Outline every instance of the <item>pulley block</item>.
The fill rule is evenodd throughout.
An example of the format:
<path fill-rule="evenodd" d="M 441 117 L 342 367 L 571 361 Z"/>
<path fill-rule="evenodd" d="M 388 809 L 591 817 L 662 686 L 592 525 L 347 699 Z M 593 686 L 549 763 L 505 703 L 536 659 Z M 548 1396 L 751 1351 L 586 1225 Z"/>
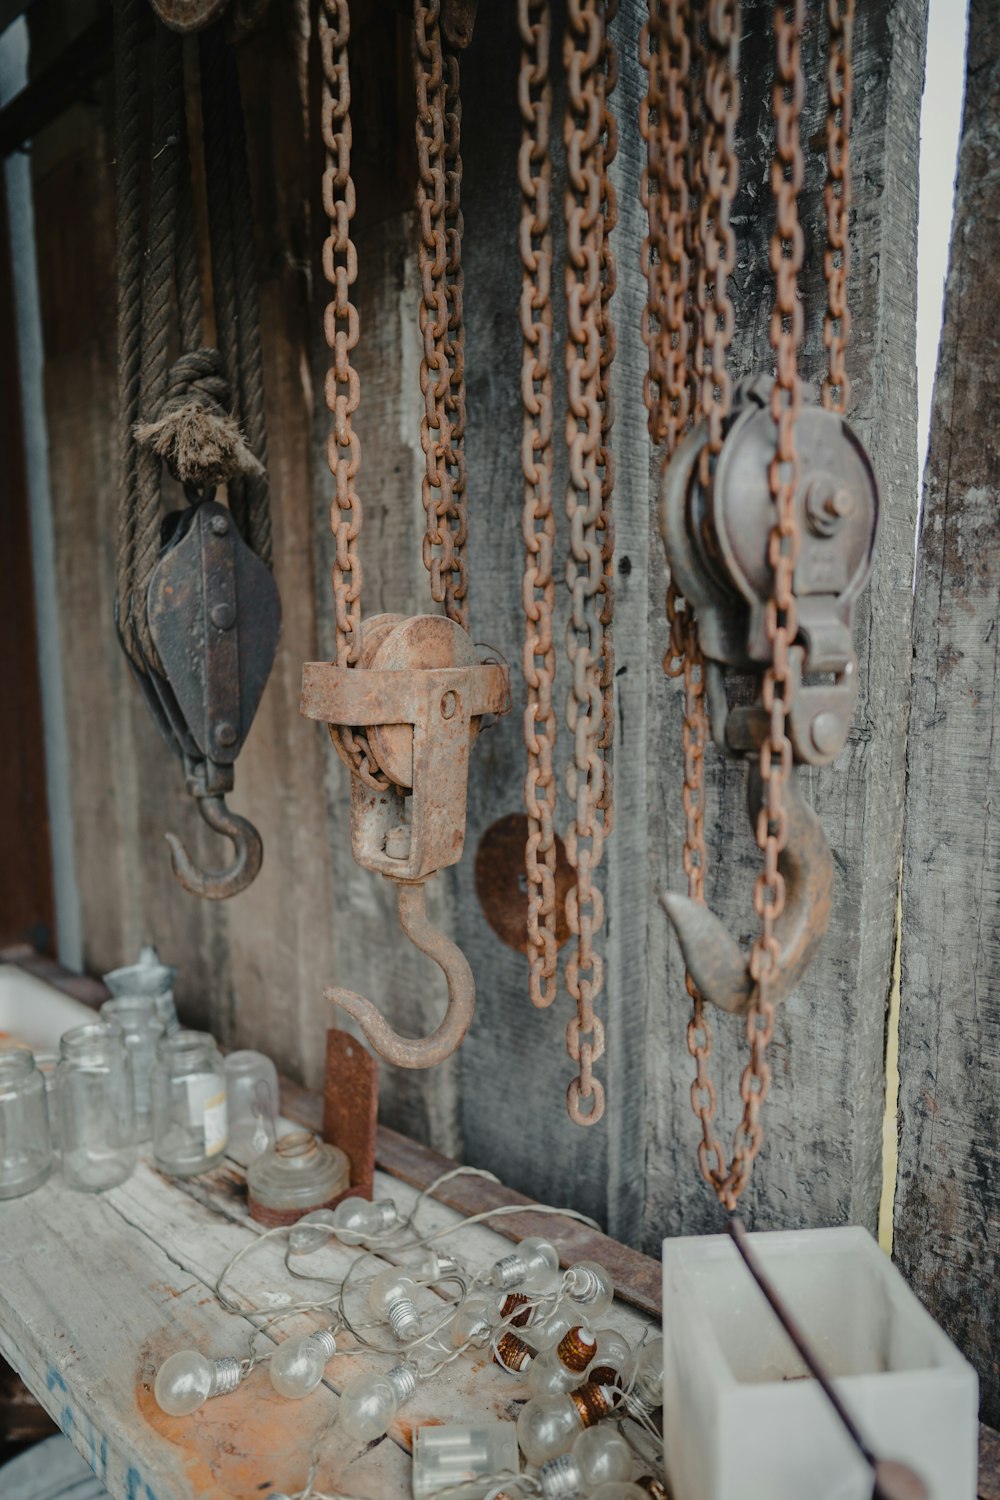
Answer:
<path fill-rule="evenodd" d="M 661 490 L 661 526 L 674 580 L 697 614 L 701 646 L 706 659 L 708 696 L 714 739 L 731 755 L 757 748 L 766 729 L 760 707 L 728 708 L 723 680 L 725 672 L 760 676 L 771 662 L 764 617 L 774 588 L 769 546 L 776 515 L 768 475 L 775 453 L 775 424 L 770 408 L 771 379 L 758 376 L 739 387 L 721 449 L 703 485 L 701 456 L 709 436 L 703 421 L 685 437 L 664 472 Z M 878 486 L 866 450 L 842 414 L 804 403 L 794 426 L 799 469 L 794 505 L 800 545 L 793 575 L 799 634 L 789 653 L 793 683 L 789 729 L 796 760 L 819 766 L 833 761 L 846 741 L 857 691 L 857 664 L 852 641 L 852 607 L 871 573 L 879 511 Z"/>

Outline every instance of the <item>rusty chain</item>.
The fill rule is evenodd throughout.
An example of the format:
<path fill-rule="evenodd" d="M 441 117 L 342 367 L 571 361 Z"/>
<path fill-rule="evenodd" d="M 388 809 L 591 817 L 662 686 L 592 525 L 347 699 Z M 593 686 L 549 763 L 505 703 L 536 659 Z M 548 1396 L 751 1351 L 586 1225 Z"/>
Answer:
<path fill-rule="evenodd" d="M 848 225 L 851 196 L 849 145 L 853 97 L 852 47 L 855 0 L 827 0 L 829 48 L 827 75 L 828 109 L 826 128 L 828 174 L 823 194 L 827 223 L 827 246 L 823 257 L 828 299 L 823 335 L 830 365 L 822 387 L 823 405 L 830 409 L 845 412 L 851 395 L 845 362 L 845 354 L 850 328 L 850 314 L 847 302 L 847 285 L 850 262 Z"/>
<path fill-rule="evenodd" d="M 420 230 L 418 260 L 421 286 L 420 327 L 424 345 L 419 378 L 426 408 L 421 423 L 421 441 L 425 457 L 422 499 L 426 517 L 423 559 L 431 580 L 433 601 L 445 604 L 447 615 L 468 630 L 467 527 L 467 483 L 464 444 L 466 409 L 464 358 L 461 185 L 459 65 L 456 53 L 443 49 L 440 24 L 440 0 L 414 0 L 416 44 L 415 78 L 417 99 L 416 130 Z"/>
<path fill-rule="evenodd" d="M 564 128 L 568 179 L 564 202 L 567 236 L 565 279 L 568 333 L 566 346 L 567 394 L 566 437 L 569 459 L 566 511 L 571 533 L 566 575 L 572 603 L 565 644 L 573 676 L 566 716 L 574 747 L 567 771 L 567 789 L 575 811 L 566 835 L 566 853 L 576 879 L 566 898 L 567 920 L 576 945 L 567 962 L 566 982 L 578 1012 L 567 1026 L 567 1049 L 580 1071 L 567 1090 L 567 1109 L 576 1124 L 595 1124 L 603 1115 L 606 1095 L 592 1068 L 605 1051 L 604 1027 L 593 1006 L 603 987 L 603 960 L 593 943 L 604 922 L 604 895 L 594 880 L 611 822 L 610 752 L 613 734 L 611 618 L 613 614 L 610 432 L 613 416 L 609 375 L 614 346 L 609 307 L 615 284 L 614 263 L 607 237 L 617 212 L 607 168 L 615 150 L 615 124 L 607 101 L 616 79 L 616 57 L 607 28 L 616 8 L 615 0 L 569 0 L 564 50 L 568 97 Z"/>
<path fill-rule="evenodd" d="M 324 84 L 321 121 L 326 158 L 323 179 L 323 205 L 331 227 L 322 254 L 324 276 L 335 292 L 325 311 L 324 332 L 333 360 L 326 377 L 325 396 L 334 424 L 327 443 L 328 464 L 335 481 L 335 493 L 329 513 L 335 548 L 332 577 L 335 606 L 336 665 L 356 667 L 360 662 L 363 572 L 359 549 L 364 514 L 356 483 L 361 460 L 360 442 L 352 421 L 360 400 L 360 382 L 351 357 L 359 338 L 359 316 L 350 296 L 358 271 L 357 251 L 349 232 L 356 204 L 350 161 L 352 140 L 349 59 L 350 18 L 348 0 L 324 0 L 318 24 Z M 330 725 L 331 740 L 348 768 L 372 788 L 381 789 L 390 783 L 376 765 L 365 735 L 346 727 Z"/>
<path fill-rule="evenodd" d="M 552 172 L 550 150 L 552 95 L 549 73 L 551 14 L 549 0 L 518 0 L 517 20 L 521 47 L 518 98 L 523 127 L 517 170 L 522 195 L 519 239 L 522 279 L 519 313 L 522 338 L 522 465 L 524 476 L 522 527 L 526 552 L 522 591 L 525 631 L 522 664 L 528 692 L 523 724 L 527 755 L 525 802 L 528 821 L 527 851 L 529 992 L 533 1005 L 549 1006 L 558 994 L 555 884 L 556 852 L 554 821 L 558 793 L 553 760 L 558 722 L 552 696 L 557 662 L 553 638 L 555 517 L 552 502 L 553 462 L 552 362 L 553 316 L 551 295 L 552 247 L 550 204 Z"/>
<path fill-rule="evenodd" d="M 732 396 L 726 361 L 733 320 L 725 285 L 734 263 L 730 214 L 736 183 L 734 136 L 738 107 L 739 4 L 717 0 L 649 0 L 649 19 L 641 50 L 650 80 L 642 121 L 649 156 L 645 192 L 650 227 L 644 259 L 651 309 L 645 330 L 651 363 L 646 385 L 651 434 L 669 461 L 687 422 L 688 408 L 677 378 L 678 350 L 688 338 L 693 420 L 705 417 L 709 439 L 702 451 L 700 481 L 710 483 L 712 459 L 719 450 Z M 783 792 L 793 762 L 787 727 L 792 688 L 788 656 L 798 628 L 793 576 L 800 543 L 794 507 L 799 475 L 794 429 L 800 403 L 797 361 L 804 328 L 797 283 L 803 260 L 803 237 L 797 209 L 804 173 L 801 133 L 804 80 L 801 58 L 805 0 L 779 0 L 774 13 L 777 76 L 773 99 L 777 146 L 770 176 L 777 220 L 769 251 L 776 292 L 769 333 L 778 369 L 770 401 L 777 446 L 767 474 L 776 517 L 767 545 L 774 586 L 764 617 L 772 659 L 761 684 L 769 730 L 759 752 L 763 797 L 755 835 L 764 860 L 754 886 L 754 907 L 760 926 L 748 961 L 755 988 L 745 1027 L 750 1056 L 741 1076 L 742 1115 L 728 1168 L 714 1125 L 717 1098 L 708 1068 L 713 1039 L 700 994 L 687 976 L 693 1007 L 686 1040 L 697 1067 L 690 1100 L 703 1130 L 698 1150 L 700 1169 L 727 1210 L 735 1209 L 763 1140 L 760 1113 L 771 1082 L 767 1051 L 775 1024 L 770 989 L 777 953 L 774 925 L 784 906 L 785 888 L 777 862 L 788 837 Z M 829 0 L 827 233 L 825 343 L 830 357 L 823 404 L 842 411 L 850 393 L 843 361 L 849 326 L 847 296 L 852 0 Z M 684 865 L 691 899 L 704 901 L 704 750 L 707 734 L 702 661 L 694 616 L 671 584 L 667 610 L 671 639 L 664 665 L 669 676 L 684 676 Z M 678 252 L 678 230 L 696 271 L 693 279 Z M 687 181 L 675 166 L 683 141 L 687 141 Z M 701 85 L 702 120 L 693 116 Z M 691 338 L 692 301 L 699 315 Z"/>

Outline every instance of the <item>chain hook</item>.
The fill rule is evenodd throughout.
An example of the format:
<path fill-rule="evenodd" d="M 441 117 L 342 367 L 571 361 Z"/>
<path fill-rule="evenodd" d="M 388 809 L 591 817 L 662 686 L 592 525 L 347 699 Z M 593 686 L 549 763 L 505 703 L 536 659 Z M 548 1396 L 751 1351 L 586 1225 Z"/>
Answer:
<path fill-rule="evenodd" d="M 778 858 L 778 872 L 784 883 L 784 902 L 773 928 L 778 951 L 770 970 L 768 993 L 772 1003 L 785 999 L 807 970 L 829 925 L 834 870 L 832 857 L 819 818 L 803 798 L 797 767 L 792 768 L 785 783 L 786 842 Z M 661 896 L 662 905 L 677 934 L 687 968 L 701 996 L 727 1013 L 745 1014 L 750 1008 L 755 988 L 745 953 L 717 916 L 700 903 L 675 893 Z M 758 766 L 750 767 L 747 796 L 750 823 L 756 830 L 763 805 L 763 786 Z"/>
<path fill-rule="evenodd" d="M 421 1068 L 436 1065 L 452 1055 L 462 1043 L 473 1016 L 476 997 L 474 977 L 468 961 L 457 945 L 430 923 L 426 910 L 426 883 L 422 880 L 415 882 L 396 882 L 398 914 L 402 930 L 414 945 L 441 969 L 447 981 L 448 1005 L 442 1021 L 429 1036 L 419 1039 L 401 1037 L 371 1001 L 352 991 L 332 987 L 325 990 L 324 997 L 342 1009 L 356 1021 L 374 1050 L 385 1060 L 402 1067 Z"/>
<path fill-rule="evenodd" d="M 226 869 L 202 871 L 194 864 L 180 839 L 172 832 L 165 835 L 170 848 L 173 871 L 176 878 L 186 890 L 204 899 L 222 900 L 238 894 L 253 882 L 260 870 L 263 854 L 262 840 L 255 826 L 245 818 L 229 810 L 223 793 L 197 796 L 197 803 L 202 820 L 214 830 L 231 840 L 236 852 L 232 862 Z"/>

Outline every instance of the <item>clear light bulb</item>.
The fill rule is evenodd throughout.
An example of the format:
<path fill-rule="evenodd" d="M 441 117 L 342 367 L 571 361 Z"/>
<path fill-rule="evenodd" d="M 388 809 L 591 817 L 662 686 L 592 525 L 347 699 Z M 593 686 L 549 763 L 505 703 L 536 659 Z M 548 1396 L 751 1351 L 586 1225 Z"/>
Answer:
<path fill-rule="evenodd" d="M 494 1329 L 500 1321 L 500 1314 L 494 1302 L 484 1297 L 468 1297 L 458 1308 L 450 1325 L 450 1336 L 452 1347 L 458 1349 L 470 1343 L 482 1348 L 490 1341 Z"/>
<path fill-rule="evenodd" d="M 635 1371 L 634 1391 L 648 1408 L 654 1409 L 662 1405 L 663 1397 L 663 1379 L 664 1367 L 663 1340 L 661 1336 L 656 1336 L 643 1345 L 638 1354 Z"/>
<path fill-rule="evenodd" d="M 558 1306 L 531 1323 L 531 1340 L 539 1353 L 555 1347 L 569 1330 L 575 1320 L 566 1307 Z"/>
<path fill-rule="evenodd" d="M 626 1385 L 631 1378 L 635 1360 L 635 1351 L 626 1338 L 616 1329 L 608 1327 L 596 1329 L 596 1344 L 594 1358 L 589 1370 L 588 1379 L 607 1385 Z"/>
<path fill-rule="evenodd" d="M 154 1396 L 162 1411 L 172 1416 L 186 1416 L 200 1408 L 208 1398 L 234 1391 L 242 1381 L 243 1371 L 240 1361 L 229 1357 L 213 1360 L 208 1359 L 195 1349 L 181 1350 L 167 1358 L 157 1373 L 154 1385 Z"/>
<path fill-rule="evenodd" d="M 517 1436 L 522 1452 L 529 1463 L 538 1465 L 567 1452 L 581 1430 L 592 1426 L 611 1410 L 619 1393 L 607 1387 L 586 1383 L 567 1394 L 532 1398 L 524 1405 L 517 1419 Z"/>
<path fill-rule="evenodd" d="M 339 1406 L 339 1422 L 350 1437 L 361 1443 L 367 1443 L 385 1435 L 398 1409 L 412 1394 L 417 1384 L 415 1372 L 405 1364 L 394 1368 L 384 1374 L 364 1375 L 352 1379 L 343 1390 Z"/>
<path fill-rule="evenodd" d="M 558 1254 L 551 1243 L 539 1237 L 531 1236 L 521 1241 L 516 1252 L 497 1261 L 491 1269 L 490 1276 L 491 1284 L 502 1290 L 510 1290 L 516 1287 L 535 1292 L 543 1292 L 552 1284 L 558 1274 L 559 1262 Z"/>
<path fill-rule="evenodd" d="M 401 1341 L 406 1342 L 417 1336 L 420 1327 L 418 1314 L 412 1297 L 417 1285 L 412 1277 L 394 1267 L 387 1267 L 375 1276 L 369 1288 L 368 1297 L 369 1306 L 375 1315 L 387 1320 L 395 1336 Z"/>
<path fill-rule="evenodd" d="M 578 1263 L 567 1270 L 565 1293 L 572 1305 L 571 1310 L 593 1322 L 606 1314 L 614 1299 L 614 1284 L 608 1272 L 597 1262 L 588 1261 Z"/>
<path fill-rule="evenodd" d="M 593 1361 L 596 1350 L 596 1338 L 586 1326 L 577 1326 L 566 1333 L 557 1345 L 541 1353 L 533 1361 L 528 1372 L 528 1384 L 533 1396 L 554 1395 L 569 1391 L 581 1383 L 584 1373 Z"/>
<path fill-rule="evenodd" d="M 332 1211 L 334 1231 L 343 1244 L 354 1245 L 374 1238 L 390 1229 L 396 1228 L 401 1222 L 397 1208 L 393 1200 L 382 1200 L 368 1201 L 355 1195 L 342 1200 Z"/>
<path fill-rule="evenodd" d="M 336 1351 L 336 1341 L 331 1331 L 321 1330 L 307 1336 L 286 1340 L 277 1349 L 267 1363 L 272 1387 L 286 1399 L 302 1399 L 316 1389 L 323 1379 L 327 1362 Z"/>
<path fill-rule="evenodd" d="M 454 1274 L 459 1268 L 459 1263 L 453 1258 L 428 1248 L 417 1258 L 406 1263 L 402 1269 L 425 1282 L 431 1284 Z"/>
<path fill-rule="evenodd" d="M 290 1230 L 289 1243 L 290 1251 L 297 1254 L 305 1254 L 312 1253 L 323 1246 L 335 1231 L 336 1227 L 333 1211 L 326 1209 L 312 1211 L 300 1217 Z"/>
<path fill-rule="evenodd" d="M 603 1426 L 583 1431 L 573 1442 L 569 1452 L 548 1460 L 541 1465 L 537 1475 L 544 1500 L 553 1500 L 570 1495 L 589 1496 L 599 1487 L 613 1481 L 628 1479 L 632 1466 L 631 1452 L 624 1438 L 617 1432 Z"/>

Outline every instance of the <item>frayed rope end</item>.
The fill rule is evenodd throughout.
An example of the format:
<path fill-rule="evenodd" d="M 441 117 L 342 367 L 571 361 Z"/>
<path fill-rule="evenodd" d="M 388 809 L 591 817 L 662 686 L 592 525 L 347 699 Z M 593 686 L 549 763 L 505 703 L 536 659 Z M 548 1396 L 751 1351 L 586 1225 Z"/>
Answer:
<path fill-rule="evenodd" d="M 181 483 L 202 487 L 215 486 L 240 475 L 260 475 L 264 473 L 263 466 L 249 447 L 236 420 L 228 415 L 211 412 L 198 402 L 190 401 L 155 421 L 136 424 L 133 430 L 137 442 L 164 460 L 171 471 Z"/>

